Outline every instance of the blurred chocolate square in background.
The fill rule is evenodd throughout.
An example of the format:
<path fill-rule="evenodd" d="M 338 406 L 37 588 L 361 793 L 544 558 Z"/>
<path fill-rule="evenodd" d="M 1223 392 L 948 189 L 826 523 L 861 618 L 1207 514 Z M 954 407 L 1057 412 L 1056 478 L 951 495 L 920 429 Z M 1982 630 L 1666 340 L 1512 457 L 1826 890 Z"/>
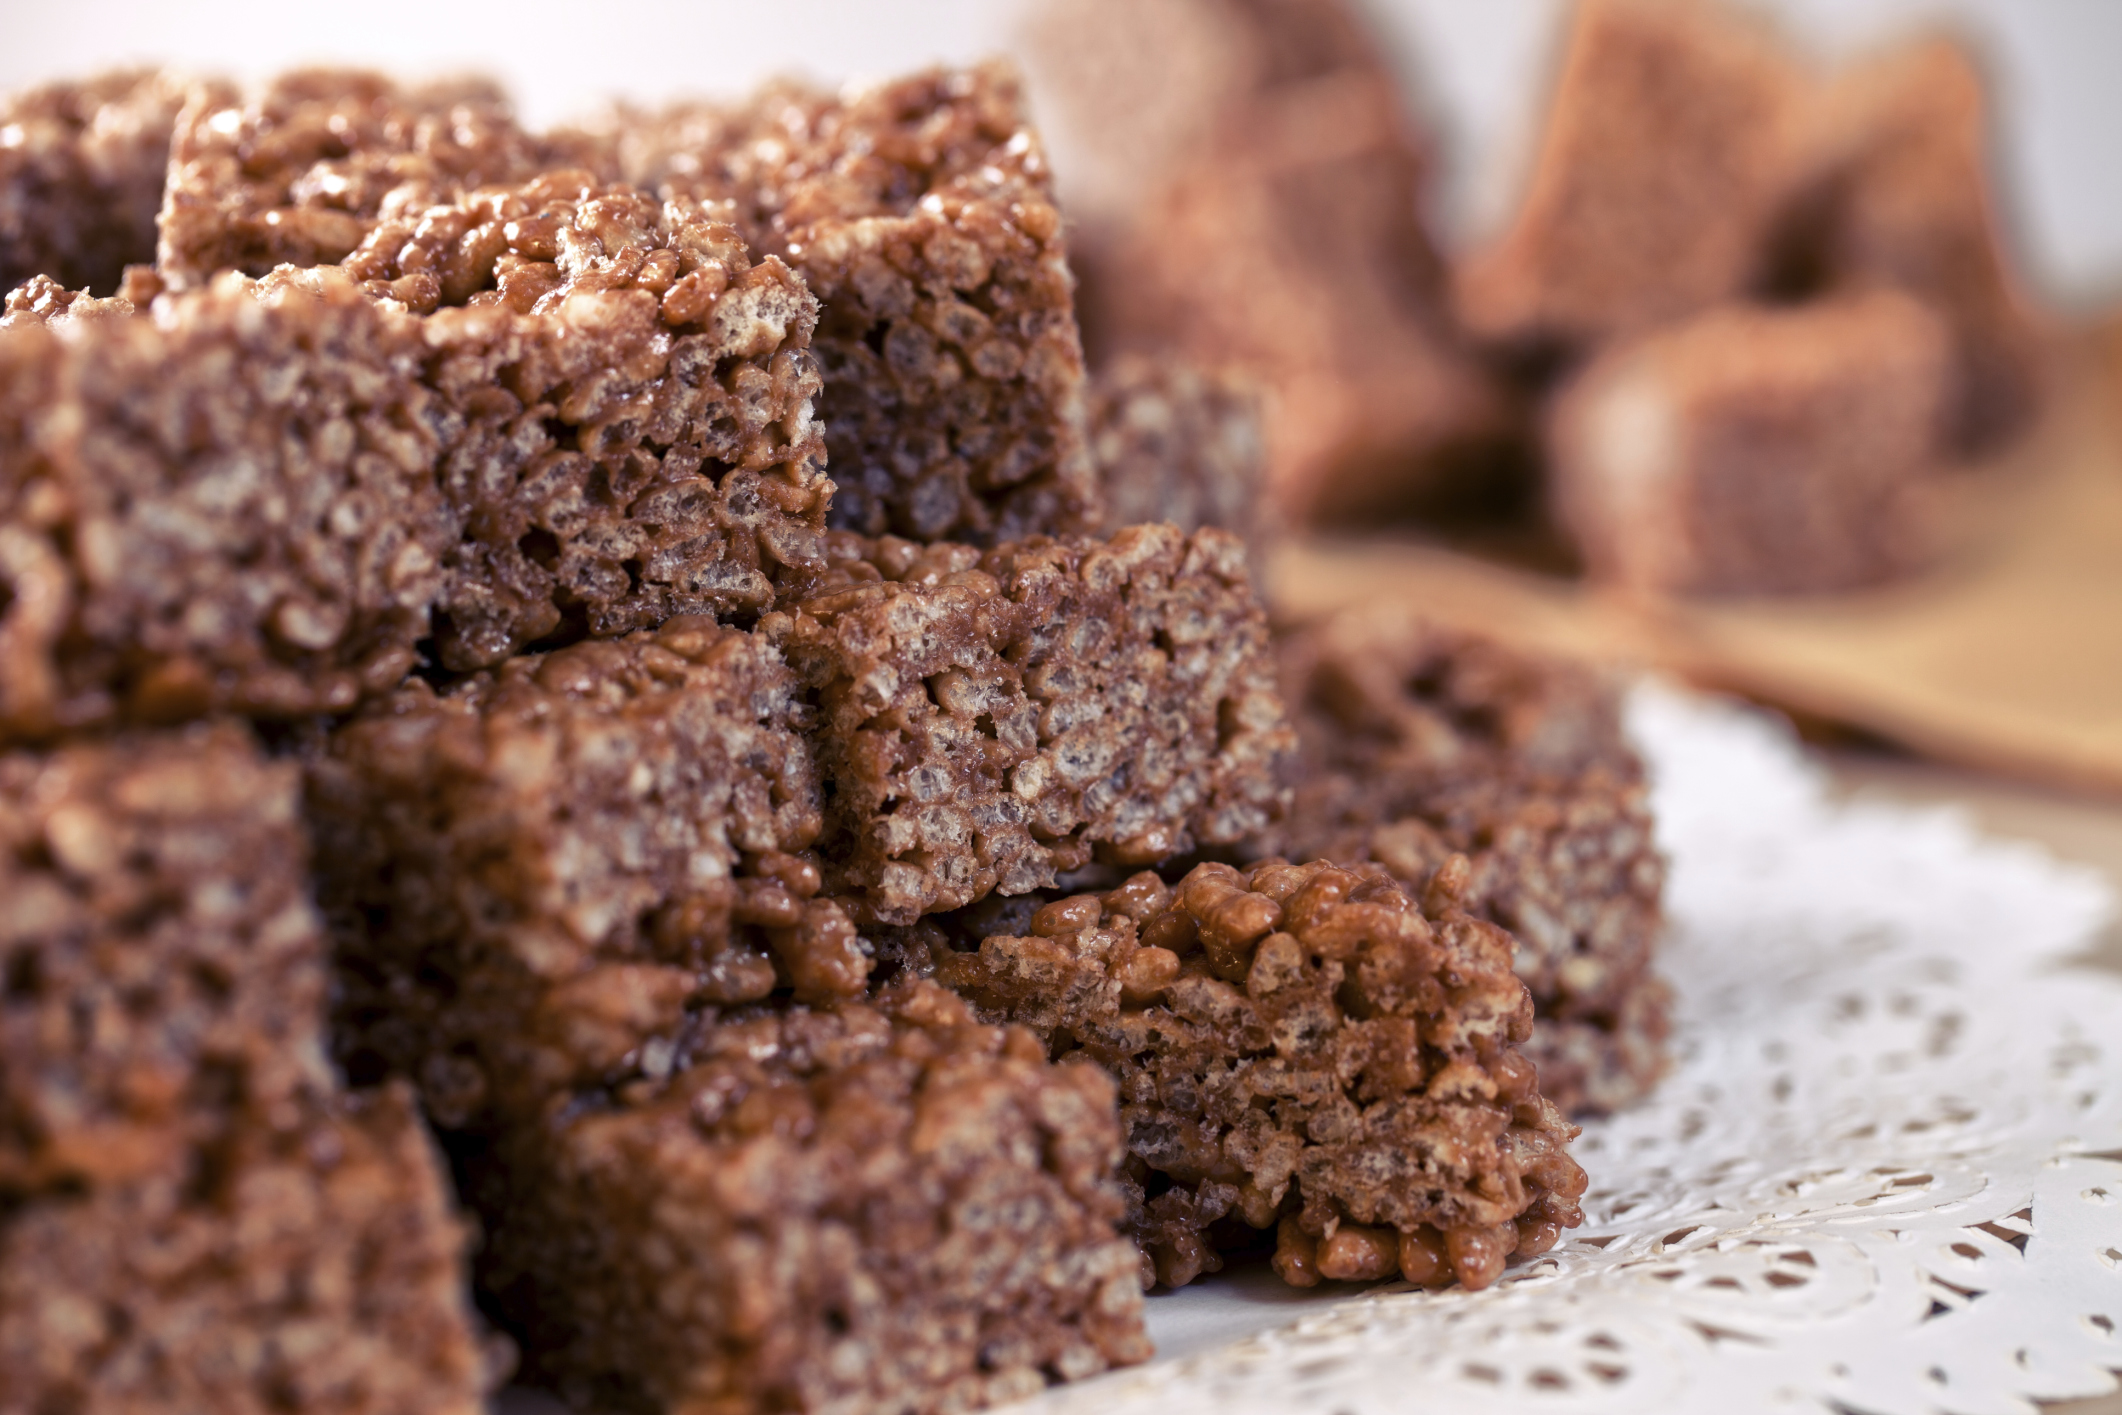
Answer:
<path fill-rule="evenodd" d="M 1935 753 L 2073 783 L 2122 782 L 2122 720 L 2094 705 L 2122 692 L 2122 657 L 2108 646 L 2114 573 L 2060 538 L 2122 534 L 2122 517 L 2100 497 L 2115 390 L 2075 319 L 2038 305 L 2001 208 L 1989 57 L 1976 39 L 1932 28 L 1832 61 L 1777 25 L 1772 11 L 1713 0 L 1585 0 L 1560 12 L 1545 86 L 1510 98 L 1535 125 L 1511 204 L 1473 232 L 1443 223 L 1446 134 L 1424 124 L 1440 107 L 1376 25 L 1408 16 L 1333 0 L 1041 0 L 1027 25 L 1033 96 L 1047 114 L 1076 231 L 1080 307 L 1094 387 L 1118 365 L 1236 374 L 1260 389 L 1267 584 L 1286 623 L 1352 603 L 1395 598 L 1443 622 L 1543 640 L 1566 652 L 1652 664 Z M 2029 635 L 2046 646 L 2041 673 L 1987 671 L 2026 658 Z M 1109 495 L 1137 515 L 1124 475 Z"/>

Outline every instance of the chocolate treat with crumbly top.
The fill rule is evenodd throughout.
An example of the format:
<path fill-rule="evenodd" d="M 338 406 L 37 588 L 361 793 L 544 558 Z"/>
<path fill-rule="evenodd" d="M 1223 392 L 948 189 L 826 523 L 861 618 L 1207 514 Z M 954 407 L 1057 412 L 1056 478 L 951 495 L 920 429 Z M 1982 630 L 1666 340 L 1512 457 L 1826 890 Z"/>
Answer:
<path fill-rule="evenodd" d="M 766 641 L 694 616 L 631 637 L 515 659 L 440 696 L 420 682 L 333 731 L 311 756 L 308 813 L 319 842 L 319 895 L 338 945 L 338 1049 L 356 1080 L 390 1072 L 413 1078 L 432 1118 L 449 1129 L 528 1117 L 571 1088 L 597 1084 L 695 1006 L 753 1001 L 781 989 L 808 1001 L 861 993 L 870 964 L 844 912 L 819 894 L 820 791 L 795 678 Z"/>
<path fill-rule="evenodd" d="M 1688 0 L 1587 0 L 1576 8 L 1541 143 L 1516 214 L 1499 239 L 1464 263 L 1458 273 L 1459 308 L 1470 327 L 1484 337 L 1515 345 L 1576 350 L 1588 342 L 1639 330 L 1739 295 L 1761 276 L 1770 225 L 1795 152 L 1809 79 L 1765 24 L 1729 5 Z"/>
<path fill-rule="evenodd" d="M 227 269 L 260 277 L 279 265 L 311 266 L 335 263 L 357 249 L 379 216 L 449 204 L 481 186 L 517 184 L 554 168 L 609 165 L 595 144 L 573 136 L 543 139 L 518 126 L 500 89 L 481 79 L 404 88 L 377 74 L 353 70 L 315 69 L 289 72 L 252 94 L 224 81 L 198 85 L 177 117 L 159 226 L 158 270 L 177 288 L 198 284 Z"/>
<path fill-rule="evenodd" d="M 157 313 L 0 329 L 0 740 L 39 737 L 120 720 L 176 721 L 219 709 L 272 718 L 342 710 L 397 684 L 414 663 L 459 525 L 435 478 L 442 418 L 421 376 L 425 349 L 418 330 L 345 284 L 255 286 L 234 275 Z"/>
<path fill-rule="evenodd" d="M 1037 1041 L 1021 1029 L 981 1026 L 961 1001 L 931 984 L 912 981 L 870 1000 L 823 1007 L 767 1006 L 701 1016 L 644 1057 L 636 1077 L 509 1136 L 468 1166 L 468 1190 L 489 1231 L 479 1270 L 493 1305 L 519 1333 L 528 1377 L 583 1409 L 955 1412 L 1035 1395 L 1051 1378 L 1074 1379 L 1148 1357 L 1135 1252 L 1114 1226 L 1125 1205 L 1112 1174 L 1121 1149 L 1111 1082 L 1093 1066 L 1048 1063 Z"/>
<path fill-rule="evenodd" d="M 1639 1100 L 1665 1074 L 1670 990 L 1654 969 L 1663 866 L 1654 849 L 1643 787 L 1599 769 L 1574 778 L 1431 781 L 1421 784 L 1386 773 L 1367 785 L 1362 772 L 1351 768 L 1299 790 L 1290 835 L 1304 846 L 1332 847 L 1404 881 L 1418 880 L 1458 851 L 1470 856 L 1468 906 L 1507 927 L 1517 941 L 1516 969 L 1532 991 L 1536 1012 L 1533 1032 L 1523 1049 L 1538 1067 L 1543 1091 L 1569 1114 L 1613 1112 Z"/>
<path fill-rule="evenodd" d="M 424 316 L 425 376 L 442 406 L 441 486 L 464 523 L 435 621 L 437 656 L 457 672 L 488 665 L 535 642 L 619 635 L 681 614 L 756 615 L 771 606 L 776 579 L 823 566 L 818 542 L 834 487 L 824 474 L 824 430 L 811 413 L 821 384 L 810 346 L 818 302 L 779 258 L 754 259 L 723 204 L 657 199 L 572 168 L 434 205 L 397 204 L 381 213 L 339 268 L 379 299 Z"/>
<path fill-rule="evenodd" d="M 822 405 L 836 484 L 832 523 L 864 533 L 993 544 L 1030 534 L 1077 531 L 1098 523 L 1097 487 L 1083 445 L 1084 371 L 1065 236 L 1041 142 L 1027 117 L 1016 77 L 1006 64 L 990 63 L 963 70 L 938 69 L 835 97 L 784 82 L 731 109 L 690 103 L 656 113 L 621 112 L 615 120 L 623 175 L 645 188 L 736 201 L 740 225 L 757 249 L 784 257 L 825 307 L 815 344 L 826 377 Z"/>
<path fill-rule="evenodd" d="M 1259 391 L 1254 381 L 1234 372 L 1201 368 L 1178 361 L 1127 356 L 1093 379 L 1089 419 L 1091 452 L 1103 487 L 1108 521 L 1113 527 L 1167 521 L 1186 531 L 1214 525 L 1250 541 L 1263 530 L 1258 512 L 1265 456 Z"/>
<path fill-rule="evenodd" d="M 234 1411 L 477 1412 L 489 1375 L 462 1292 L 463 1231 L 452 1215 L 438 1163 L 403 1093 L 344 1097 L 325 1056 L 327 943 L 309 895 L 297 769 L 268 759 L 243 728 L 224 723 L 0 756 L 0 1224 L 0 1413 L 161 1407 Z"/>
<path fill-rule="evenodd" d="M 1242 543 L 1226 532 L 1147 524 L 1104 539 L 1035 537 L 993 549 L 834 537 L 829 574 L 763 623 L 818 703 L 820 766 L 831 787 L 826 830 L 835 888 L 854 896 L 864 920 L 900 924 L 999 892 L 1023 894 L 1099 857 L 1131 867 L 1254 835 L 1278 816 L 1285 795 L 1277 774 L 1293 742 L 1275 686 L 1265 620 L 1251 590 Z"/>
<path fill-rule="evenodd" d="M 65 287 L 86 287 L 105 296 L 116 288 L 127 265 L 152 263 L 172 130 L 187 87 L 181 79 L 153 71 L 118 71 L 84 81 L 49 84 L 0 100 L 0 186 L 0 290 L 43 274 Z"/>
<path fill-rule="evenodd" d="M 1989 168 L 1987 107 L 1976 62 L 1964 45 L 1939 35 L 1896 48 L 1837 77 L 1807 118 L 1805 143 L 1784 212 L 1777 274 L 1799 293 L 1899 288 L 1926 303 L 1947 323 L 1955 366 L 1947 432 L 1954 451 L 1967 456 L 1997 451 L 2028 426 L 2040 410 L 2045 378 L 2040 325 L 2012 268 L 1998 219 Z"/>
<path fill-rule="evenodd" d="M 1297 630 L 1285 645 L 1284 683 L 1302 745 L 1302 767 L 1288 823 L 1253 848 L 1375 864 L 1412 889 L 1457 852 L 1469 857 L 1466 908 L 1505 927 L 1517 939 L 1516 969 L 1531 991 L 1537 1018 L 1526 1052 L 1539 1064 L 1543 1092 L 1567 1111 L 1612 1110 L 1639 1098 L 1663 1073 L 1667 991 L 1653 970 L 1665 865 L 1655 843 L 1642 764 L 1622 733 L 1616 686 L 1590 671 L 1428 625 L 1409 612 L 1373 611 L 1348 614 Z"/>
<path fill-rule="evenodd" d="M 1566 1152 L 1577 1131 L 1541 1093 L 1533 1063 L 1518 1049 L 1532 1031 L 1532 1002 L 1512 969 L 1510 936 L 1463 911 L 1468 863 L 1454 856 L 1426 885 L 1419 902 L 1380 874 L 1361 875 L 1329 863 L 1198 866 L 1174 887 L 1145 871 L 1111 892 L 1046 901 L 1013 936 L 972 917 L 927 923 L 935 979 L 960 992 L 987 1016 L 1033 1028 L 1055 1055 L 1097 1061 L 1117 1078 L 1126 1138 L 1131 1230 L 1158 1282 L 1177 1287 L 1219 1267 L 1230 1224 L 1276 1231 L 1275 1269 L 1292 1285 L 1401 1276 L 1425 1286 L 1491 1284 L 1510 1256 L 1542 1253 L 1579 1221 L 1586 1176 Z"/>
<path fill-rule="evenodd" d="M 477 1336 L 463 1273 L 467 1238 L 436 1154 L 407 1094 L 401 1089 L 305 1103 L 291 1129 L 238 1124 L 195 1154 L 171 1154 L 155 1175 L 51 1195 L 0 1212 L 0 1415 L 36 1415 L 55 1410 L 211 1410 L 223 1415 L 398 1415 L 479 1415 L 506 1363 Z"/>
<path fill-rule="evenodd" d="M 1920 567 L 1937 553 L 1932 512 L 1954 388 L 1953 351 L 1945 326 L 1925 306 L 1891 289 L 1882 289 L 1784 306 L 1730 305 L 1607 347 L 1559 392 L 1549 418 L 1550 498 L 1593 578 L 1643 595 L 1784 595 L 1832 593 L 1887 582 Z"/>

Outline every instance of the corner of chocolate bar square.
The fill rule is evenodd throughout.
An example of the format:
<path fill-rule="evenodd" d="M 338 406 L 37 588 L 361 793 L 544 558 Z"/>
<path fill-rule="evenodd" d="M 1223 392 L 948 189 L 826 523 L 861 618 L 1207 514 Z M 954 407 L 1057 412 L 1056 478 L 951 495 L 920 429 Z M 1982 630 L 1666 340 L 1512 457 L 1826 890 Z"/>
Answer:
<path fill-rule="evenodd" d="M 10 289 L 40 274 L 67 288 L 89 288 L 105 296 L 116 287 L 126 266 L 152 264 L 173 123 L 190 87 L 181 76 L 148 69 L 112 71 L 86 80 L 55 82 L 0 99 L 0 128 L 10 135 L 0 146 L 0 289 Z"/>
<path fill-rule="evenodd" d="M 1111 1079 L 1091 1065 L 1052 1065 L 1028 1032 L 980 1024 L 964 1002 L 933 983 L 913 980 L 858 1001 L 734 1010 L 681 1037 L 661 1075 L 635 1081 L 609 1104 L 577 1106 L 548 1126 L 516 1131 L 470 1165 L 469 1191 L 491 1224 L 481 1276 L 528 1343 L 527 1373 L 583 1408 L 949 1410 L 1036 1396 L 1052 1377 L 1079 1378 L 1147 1358 L 1136 1255 L 1114 1225 L 1125 1204 L 1113 1172 L 1120 1146 Z"/>
<path fill-rule="evenodd" d="M 378 296 L 422 315 L 428 379 L 448 413 L 440 480 L 465 522 L 435 623 L 443 665 L 463 672 L 529 646 L 648 629 L 678 614 L 754 617 L 772 605 L 777 579 L 814 568 L 833 484 L 824 473 L 823 425 L 812 414 L 822 379 L 809 346 L 818 302 L 779 258 L 754 259 L 723 204 L 657 199 L 630 187 L 601 185 L 581 169 L 568 169 L 379 223 L 340 267 Z"/>

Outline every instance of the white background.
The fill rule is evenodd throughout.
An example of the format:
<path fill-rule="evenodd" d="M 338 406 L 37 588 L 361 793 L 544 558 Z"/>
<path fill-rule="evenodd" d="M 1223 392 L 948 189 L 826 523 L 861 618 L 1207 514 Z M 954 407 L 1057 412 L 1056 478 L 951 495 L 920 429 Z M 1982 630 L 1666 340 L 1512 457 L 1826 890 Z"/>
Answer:
<path fill-rule="evenodd" d="M 884 75 L 935 60 L 964 60 L 1012 48 L 1024 0 L 747 0 L 644 0 L 602 5 L 537 0 L 492 7 L 423 0 L 372 0 L 328 7 L 295 0 L 217 0 L 188 4 L 109 0 L 0 0 L 0 87 L 12 88 L 122 62 L 159 61 L 251 79 L 300 61 L 359 62 L 411 75 L 475 68 L 496 74 L 513 87 L 525 117 L 538 124 L 564 118 L 616 93 L 649 100 L 685 93 L 731 94 L 776 71 L 831 81 Z M 2122 0 L 1755 0 L 1821 54 L 1845 54 L 1923 25 L 1947 22 L 1986 41 L 1996 85 L 2001 172 L 2008 215 L 2025 265 L 2053 301 L 2081 306 L 2122 289 Z M 1414 105 L 1440 129 L 1448 164 L 1437 219 L 1462 240 L 1507 207 L 1513 161 L 1535 123 L 1564 0 L 1366 0 L 1414 87 Z"/>

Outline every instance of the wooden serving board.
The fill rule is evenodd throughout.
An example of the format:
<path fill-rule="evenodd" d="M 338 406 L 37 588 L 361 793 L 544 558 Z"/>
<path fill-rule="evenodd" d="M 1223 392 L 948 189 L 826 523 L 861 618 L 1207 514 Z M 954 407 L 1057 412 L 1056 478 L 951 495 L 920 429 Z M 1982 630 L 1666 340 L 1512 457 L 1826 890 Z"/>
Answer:
<path fill-rule="evenodd" d="M 1964 548 L 1931 573 L 1891 589 L 1829 598 L 1719 603 L 1623 600 L 1582 585 L 1413 541 L 1312 539 L 1283 545 L 1270 559 L 1267 580 L 1279 614 L 1301 618 L 1385 594 L 1420 606 L 1439 620 L 1542 648 L 1660 669 L 1694 682 L 1867 731 L 1940 759 L 2104 795 L 2122 792 L 2122 339 L 2121 324 L 2076 342 L 2061 363 L 2055 408 L 2043 428 L 2006 464 L 1966 476 L 1955 506 Z"/>

